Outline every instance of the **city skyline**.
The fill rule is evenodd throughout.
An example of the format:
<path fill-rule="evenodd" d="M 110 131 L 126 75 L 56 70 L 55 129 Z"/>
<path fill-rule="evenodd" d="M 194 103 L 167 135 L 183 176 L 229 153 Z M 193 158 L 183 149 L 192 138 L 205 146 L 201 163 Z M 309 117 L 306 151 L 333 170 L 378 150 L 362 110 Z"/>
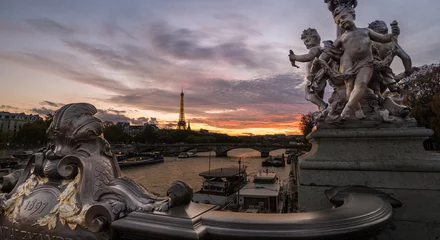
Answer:
<path fill-rule="evenodd" d="M 126 121 L 136 124 L 152 121 L 164 126 L 172 124 L 177 127 L 181 87 L 185 92 L 185 118 L 191 121 L 192 130 L 203 129 L 232 135 L 263 134 L 299 134 L 298 123 L 301 114 L 316 110 L 314 106 L 305 100 L 302 86 L 305 66 L 299 62 L 301 69 L 293 69 L 287 57 L 289 49 L 300 55 L 307 52 L 300 38 L 302 31 L 310 27 L 317 29 L 323 40 L 334 40 L 336 28 L 331 15 L 323 1 L 279 0 L 271 2 L 258 0 L 210 2 L 197 0 L 189 1 L 87 1 L 62 2 L 47 1 L 0 1 L 0 80 L 0 111 L 36 113 L 44 116 L 45 112 L 55 110 L 64 104 L 76 102 L 89 102 L 99 109 L 97 116 L 104 121 Z M 390 23 L 397 20 L 401 29 L 399 44 L 411 55 L 414 66 L 439 62 L 440 51 L 439 24 L 435 24 L 440 18 L 435 10 L 440 6 L 440 2 L 434 0 L 410 1 L 385 0 L 359 1 L 356 23 L 360 28 L 377 19 Z M 398 59 L 392 66 L 397 74 L 404 70 L 402 65 Z M 415 44 L 421 41 L 425 44 Z"/>

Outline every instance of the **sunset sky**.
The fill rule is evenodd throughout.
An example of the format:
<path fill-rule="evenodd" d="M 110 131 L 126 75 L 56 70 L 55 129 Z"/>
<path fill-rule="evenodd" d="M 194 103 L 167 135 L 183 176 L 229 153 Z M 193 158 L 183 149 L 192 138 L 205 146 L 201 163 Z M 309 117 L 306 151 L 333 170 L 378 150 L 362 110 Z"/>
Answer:
<path fill-rule="evenodd" d="M 176 125 L 179 113 L 180 92 L 183 86 L 185 97 L 185 112 L 193 130 L 202 128 L 232 135 L 261 134 L 299 134 L 298 123 L 299 115 L 316 109 L 305 101 L 302 86 L 305 64 L 298 63 L 300 69 L 292 68 L 287 56 L 290 48 L 299 55 L 307 52 L 300 38 L 302 31 L 309 27 L 317 28 L 323 40 L 334 40 L 336 30 L 331 14 L 322 0 L 123 0 L 64 1 L 54 0 L 0 0 L 0 111 L 23 112 L 44 115 L 67 103 L 86 102 L 93 104 L 99 109 L 98 118 L 111 121 L 128 121 L 134 124 L 157 121 L 161 127 Z M 390 22 L 397 20 L 401 29 L 400 44 L 410 55 L 415 66 L 431 63 L 438 63 L 440 59 L 440 0 L 359 0 L 356 23 L 360 27 L 365 27 L 371 22 L 378 19 Z M 397 58 L 392 66 L 397 74 L 403 70 L 401 62 Z"/>

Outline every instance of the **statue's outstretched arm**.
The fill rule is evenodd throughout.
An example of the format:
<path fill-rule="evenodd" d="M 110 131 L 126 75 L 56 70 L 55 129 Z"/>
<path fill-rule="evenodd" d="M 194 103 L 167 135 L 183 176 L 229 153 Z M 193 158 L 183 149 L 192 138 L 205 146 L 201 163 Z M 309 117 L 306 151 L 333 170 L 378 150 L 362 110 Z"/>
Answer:
<path fill-rule="evenodd" d="M 394 34 L 387 34 L 383 35 L 372 30 L 367 28 L 367 29 L 369 33 L 369 37 L 370 35 L 371 40 L 382 43 L 388 43 L 392 41 L 394 36 Z"/>
<path fill-rule="evenodd" d="M 321 51 L 319 48 L 315 47 L 311 49 L 310 50 L 307 54 L 301 55 L 294 55 L 293 58 L 295 58 L 290 60 L 292 60 L 300 62 L 311 62 L 315 57 L 319 56 L 319 55 Z"/>
<path fill-rule="evenodd" d="M 405 69 L 405 73 L 410 74 L 412 70 L 412 61 L 410 56 L 402 49 L 400 45 L 396 44 L 397 50 L 397 56 L 401 59 Z"/>

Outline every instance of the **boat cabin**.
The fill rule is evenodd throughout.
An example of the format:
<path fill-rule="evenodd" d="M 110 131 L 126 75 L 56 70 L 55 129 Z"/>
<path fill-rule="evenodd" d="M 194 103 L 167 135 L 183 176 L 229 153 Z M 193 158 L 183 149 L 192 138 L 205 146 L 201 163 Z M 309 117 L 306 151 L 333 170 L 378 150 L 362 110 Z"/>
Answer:
<path fill-rule="evenodd" d="M 280 200 L 280 192 L 281 186 L 278 180 L 276 173 L 265 171 L 260 171 L 254 178 L 253 182 L 249 183 L 239 191 L 239 201 L 240 207 L 242 211 L 251 212 L 272 213 L 280 211 L 281 205 L 279 202 Z"/>
<path fill-rule="evenodd" d="M 204 178 L 201 189 L 193 194 L 193 201 L 199 203 L 205 203 L 218 205 L 222 205 L 232 201 L 236 201 L 236 192 L 246 184 L 247 178 L 246 172 L 246 168 L 228 167 L 230 168 L 222 168 L 214 169 L 200 173 L 199 176 Z"/>
<path fill-rule="evenodd" d="M 215 169 L 208 171 L 200 173 L 199 176 L 201 176 L 205 179 L 202 186 L 201 192 L 222 195 L 228 195 L 236 191 L 238 186 L 246 182 L 246 173 L 245 169 L 240 169 L 233 167 L 229 168 L 223 168 Z"/>

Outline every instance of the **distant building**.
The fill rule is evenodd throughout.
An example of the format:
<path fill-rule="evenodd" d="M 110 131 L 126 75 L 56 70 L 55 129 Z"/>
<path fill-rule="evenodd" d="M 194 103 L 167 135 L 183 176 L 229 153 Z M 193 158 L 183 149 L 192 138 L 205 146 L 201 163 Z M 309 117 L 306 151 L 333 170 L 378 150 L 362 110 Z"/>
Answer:
<path fill-rule="evenodd" d="M 278 140 L 285 139 L 286 137 L 286 135 L 284 134 L 266 134 L 265 136 L 264 134 L 264 139 L 267 140 Z"/>
<path fill-rule="evenodd" d="M 143 125 L 130 125 L 130 123 L 128 122 L 118 122 L 117 121 L 116 126 L 119 126 L 123 131 L 125 133 L 133 137 L 143 132 L 147 126 L 152 126 L 156 131 L 160 129 L 154 124 L 150 124 L 146 123 Z"/>
<path fill-rule="evenodd" d="M 200 129 L 200 133 L 205 134 L 210 134 L 210 132 L 208 130 L 204 129 Z"/>
<path fill-rule="evenodd" d="M 148 126 L 152 127 L 156 132 L 160 129 L 159 128 L 156 124 L 152 124 L 146 123 L 144 124 L 144 128 Z"/>
<path fill-rule="evenodd" d="M 143 132 L 145 128 L 145 126 L 139 125 L 131 125 L 133 126 L 129 126 L 128 134 L 133 137 Z"/>
<path fill-rule="evenodd" d="M 12 133 L 12 135 L 16 135 L 14 134 L 19 131 L 24 124 L 33 122 L 37 120 L 42 120 L 42 118 L 37 115 L 29 115 L 22 113 L 18 113 L 0 112 L 0 134 L 8 134 Z"/>
<path fill-rule="evenodd" d="M 130 123 L 128 122 L 118 122 L 117 121 L 116 126 L 120 127 L 123 131 L 123 132 L 128 134 L 129 133 Z"/>

